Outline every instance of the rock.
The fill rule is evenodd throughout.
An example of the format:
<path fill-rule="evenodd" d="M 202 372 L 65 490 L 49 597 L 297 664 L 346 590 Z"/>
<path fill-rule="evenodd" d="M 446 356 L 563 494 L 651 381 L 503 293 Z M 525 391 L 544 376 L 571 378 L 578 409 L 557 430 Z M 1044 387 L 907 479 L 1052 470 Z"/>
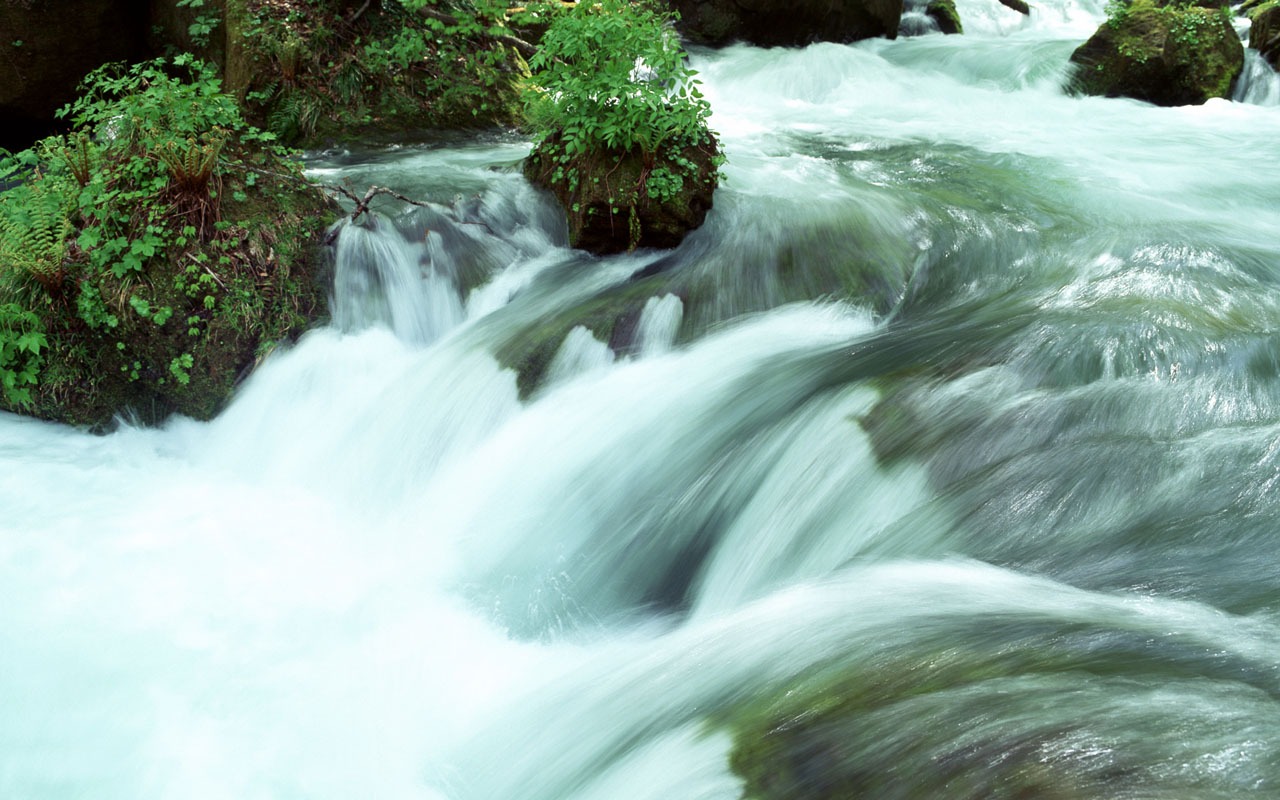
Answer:
<path fill-rule="evenodd" d="M 1159 6 L 1149 0 L 1136 0 L 1130 6 L 1108 19 L 1093 36 L 1072 54 L 1071 61 L 1078 66 L 1073 86 L 1080 93 L 1112 97 L 1125 96 L 1164 106 L 1200 104 L 1211 98 L 1230 98 L 1235 80 L 1243 69 L 1243 47 L 1228 18 L 1220 11 L 1197 7 Z"/>
<path fill-rule="evenodd" d="M 0 0 L 0 109 L 0 147 L 17 150 L 55 129 L 54 112 L 74 97 L 80 80 L 90 71 L 108 61 L 139 60 L 145 56 L 145 16 L 122 12 L 120 4 L 109 0 Z"/>
<path fill-rule="evenodd" d="M 939 31 L 944 34 L 963 34 L 963 28 L 954 0 L 931 0 L 926 7 L 925 14 L 934 20 L 938 26 Z"/>
<path fill-rule="evenodd" d="M 998 0 L 1001 4 L 1024 15 L 1030 15 L 1030 6 L 1023 0 Z"/>
<path fill-rule="evenodd" d="M 1259 51 L 1263 57 L 1273 68 L 1280 69 L 1280 2 L 1274 0 L 1258 7 L 1250 14 L 1252 21 L 1249 35 L 1250 47 Z"/>
<path fill-rule="evenodd" d="M 558 137 L 553 136 L 531 154 L 524 164 L 525 175 L 533 184 L 553 192 L 567 212 L 570 245 L 597 254 L 619 253 L 639 247 L 666 248 L 676 247 L 688 232 L 700 226 L 712 204 L 712 197 L 717 180 L 718 144 L 709 132 L 705 141 L 673 151 L 665 146 L 660 153 L 649 157 L 639 151 L 591 153 L 566 171 L 558 168 L 549 154 L 557 149 Z M 687 171 L 679 164 L 694 165 L 694 173 L 681 175 Z M 569 182 L 576 179 L 577 187 Z"/>
<path fill-rule="evenodd" d="M 790 2 L 775 0 L 674 0 L 673 5 L 681 17 L 678 27 L 684 36 L 695 43 L 720 45 L 739 40 L 762 46 L 799 46 L 818 41 L 850 42 L 875 37 L 896 38 L 903 7 L 902 0 L 797 0 Z"/>

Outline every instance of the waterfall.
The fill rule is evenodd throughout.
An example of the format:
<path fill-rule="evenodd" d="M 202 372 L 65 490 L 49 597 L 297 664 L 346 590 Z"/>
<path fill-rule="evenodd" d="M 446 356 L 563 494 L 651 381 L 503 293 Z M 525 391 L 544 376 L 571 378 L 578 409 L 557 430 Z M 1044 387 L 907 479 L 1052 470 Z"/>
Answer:
<path fill-rule="evenodd" d="M 899 28 L 899 35 L 904 37 L 919 36 L 940 31 L 938 24 L 927 12 L 928 0 L 910 0 L 904 3 Z"/>
<path fill-rule="evenodd" d="M 768 50 L 741 45 L 692 53 L 729 161 L 707 223 L 677 248 L 598 258 L 567 248 L 563 217 L 518 171 L 530 143 L 514 132 L 310 156 L 306 168 L 329 183 L 388 186 L 423 205 L 387 204 L 336 231 L 332 321 L 269 355 L 217 418 L 100 435 L 0 413 L 0 797 L 525 800 L 824 800 L 834 797 L 1266 797 L 1280 793 L 1280 499 L 1280 182 L 1264 166 L 1280 156 L 1275 78 L 1252 52 L 1235 101 L 1179 108 L 1064 93 L 1068 56 L 1105 18 L 1102 0 L 1045 0 L 1027 17 L 987 0 L 960 0 L 966 33 Z"/>
<path fill-rule="evenodd" d="M 1280 74 L 1267 63 L 1257 51 L 1251 48 L 1246 48 L 1244 69 L 1237 80 L 1233 95 L 1233 101 L 1265 106 L 1273 106 L 1280 105 Z"/>

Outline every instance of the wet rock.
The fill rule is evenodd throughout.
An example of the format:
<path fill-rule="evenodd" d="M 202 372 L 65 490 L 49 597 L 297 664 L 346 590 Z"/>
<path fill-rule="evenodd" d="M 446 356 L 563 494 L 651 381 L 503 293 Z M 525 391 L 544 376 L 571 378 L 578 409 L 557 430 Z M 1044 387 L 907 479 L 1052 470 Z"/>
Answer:
<path fill-rule="evenodd" d="M 1259 51 L 1265 60 L 1274 68 L 1280 69 L 1280 2 L 1273 0 L 1254 9 L 1250 15 L 1252 21 L 1249 36 L 1250 46 Z"/>
<path fill-rule="evenodd" d="M 1137 0 L 1129 6 L 1112 15 L 1093 36 L 1072 54 L 1071 61 L 1078 67 L 1073 86 L 1080 93 L 1113 97 L 1131 97 L 1164 106 L 1200 104 L 1211 98 L 1230 98 L 1235 80 L 1243 69 L 1243 48 L 1227 16 L 1217 10 L 1195 7 L 1160 6 L 1148 0 Z"/>
<path fill-rule="evenodd" d="M 931 0 L 926 7 L 925 14 L 934 20 L 942 34 L 963 34 L 963 28 L 954 0 Z"/>
<path fill-rule="evenodd" d="M 597 254 L 619 253 L 640 247 L 673 248 L 691 231 L 701 225 L 711 207 L 718 174 L 718 144 L 709 132 L 703 141 L 678 147 L 665 147 L 657 154 L 646 154 L 637 149 L 624 152 L 609 151 L 593 153 L 577 158 L 568 169 L 561 168 L 549 154 L 559 150 L 555 136 L 533 152 L 525 162 L 524 173 L 532 183 L 553 192 L 567 213 L 570 245 Z"/>

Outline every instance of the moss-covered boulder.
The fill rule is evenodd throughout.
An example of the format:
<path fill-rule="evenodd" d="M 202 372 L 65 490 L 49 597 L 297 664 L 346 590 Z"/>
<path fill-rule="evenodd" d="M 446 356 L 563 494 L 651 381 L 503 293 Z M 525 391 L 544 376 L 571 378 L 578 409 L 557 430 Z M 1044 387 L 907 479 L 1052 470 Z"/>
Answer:
<path fill-rule="evenodd" d="M 963 34 L 963 27 L 959 14 L 955 6 L 954 0 L 931 0 L 926 7 L 925 14 L 936 22 L 940 32 L 944 34 Z"/>
<path fill-rule="evenodd" d="M 87 94 L 72 107 L 76 128 L 70 135 L 53 137 L 0 162 L 0 176 L 19 181 L 0 195 L 0 350 L 17 348 L 19 357 L 0 364 L 0 408 L 56 421 L 101 429 L 119 414 L 152 424 L 175 412 L 207 420 L 225 405 L 239 380 L 276 344 L 294 337 L 326 315 L 327 258 L 318 244 L 336 209 L 323 191 L 305 181 L 293 160 L 244 123 L 232 98 L 218 92 L 218 82 L 204 64 L 181 58 L 94 73 Z"/>
<path fill-rule="evenodd" d="M 775 0 L 675 0 L 672 4 L 680 14 L 679 29 L 685 37 L 696 43 L 719 45 L 735 41 L 743 41 L 762 46 L 797 46 L 819 41 L 848 42 L 877 37 L 896 38 L 903 7 L 902 0 L 797 0 L 790 2 Z"/>
<path fill-rule="evenodd" d="M 525 176 L 534 184 L 551 191 L 566 210 L 570 245 L 597 254 L 619 253 L 640 247 L 673 248 L 690 232 L 702 224 L 710 207 L 717 182 L 718 144 L 708 131 L 703 139 L 665 148 L 654 155 L 635 148 L 625 151 L 605 150 L 574 159 L 567 170 L 557 155 L 562 152 L 560 136 L 551 137 L 525 160 Z"/>
<path fill-rule="evenodd" d="M 1077 67 L 1073 88 L 1085 94 L 1134 98 L 1165 106 L 1200 104 L 1211 98 L 1230 98 L 1235 80 L 1243 69 L 1243 48 L 1227 14 L 1219 10 L 1190 6 L 1160 6 L 1150 0 L 1137 0 L 1114 14 L 1070 58 Z"/>
<path fill-rule="evenodd" d="M 1251 23 L 1249 36 L 1250 46 L 1259 51 L 1263 58 L 1275 68 L 1280 69 L 1280 0 L 1271 0 L 1250 11 Z"/>

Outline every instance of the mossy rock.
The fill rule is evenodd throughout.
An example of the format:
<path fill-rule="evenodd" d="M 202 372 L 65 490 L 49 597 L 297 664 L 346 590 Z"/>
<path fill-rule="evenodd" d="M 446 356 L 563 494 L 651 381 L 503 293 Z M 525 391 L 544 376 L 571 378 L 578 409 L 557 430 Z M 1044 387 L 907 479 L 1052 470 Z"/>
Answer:
<path fill-rule="evenodd" d="M 684 36 L 694 43 L 720 45 L 739 40 L 762 46 L 798 46 L 820 41 L 848 42 L 877 37 L 896 38 L 903 5 L 901 0 L 803 0 L 789 2 L 775 0 L 676 0 L 671 4 L 681 17 L 678 26 Z"/>
<path fill-rule="evenodd" d="M 214 237 L 222 246 L 176 251 L 150 259 L 142 276 L 118 279 L 108 273 L 92 283 L 86 279 L 66 283 L 44 314 L 48 349 L 29 407 L 3 406 L 7 410 L 101 431 L 119 415 L 144 424 L 156 424 L 175 413 L 206 421 L 224 408 L 239 382 L 274 346 L 293 339 L 327 316 L 330 265 L 319 239 L 337 209 L 322 192 L 306 185 L 263 178 L 242 201 L 227 199 L 222 206 L 223 218 L 237 220 Z M 101 297 L 117 323 L 90 328 L 76 312 L 77 296 L 86 292 Z"/>
<path fill-rule="evenodd" d="M 938 26 L 940 32 L 944 34 L 963 34 L 963 27 L 954 0 L 931 0 L 926 7 L 925 14 L 934 20 Z"/>
<path fill-rule="evenodd" d="M 558 134 L 551 136 L 534 150 L 524 164 L 524 175 L 536 186 L 549 190 L 565 208 L 571 246 L 596 254 L 618 253 L 641 248 L 673 248 L 690 232 L 701 225 L 711 207 L 718 176 L 718 142 L 708 130 L 700 141 L 675 147 L 668 146 L 653 155 L 636 148 L 626 151 L 598 151 L 562 164 L 553 154 L 563 152 Z"/>
<path fill-rule="evenodd" d="M 1273 68 L 1280 69 L 1280 1 L 1272 0 L 1253 9 L 1249 15 L 1252 21 L 1249 35 L 1250 47 L 1259 51 L 1262 56 Z"/>
<path fill-rule="evenodd" d="M 1211 98 L 1230 98 L 1235 81 L 1243 69 L 1243 47 L 1227 16 L 1220 11 L 1197 7 L 1160 6 L 1148 0 L 1138 0 L 1104 23 L 1094 35 L 1072 54 L 1071 61 L 1078 66 L 1072 86 L 1081 93 L 1111 97 L 1129 97 L 1164 106 L 1201 104 Z"/>

